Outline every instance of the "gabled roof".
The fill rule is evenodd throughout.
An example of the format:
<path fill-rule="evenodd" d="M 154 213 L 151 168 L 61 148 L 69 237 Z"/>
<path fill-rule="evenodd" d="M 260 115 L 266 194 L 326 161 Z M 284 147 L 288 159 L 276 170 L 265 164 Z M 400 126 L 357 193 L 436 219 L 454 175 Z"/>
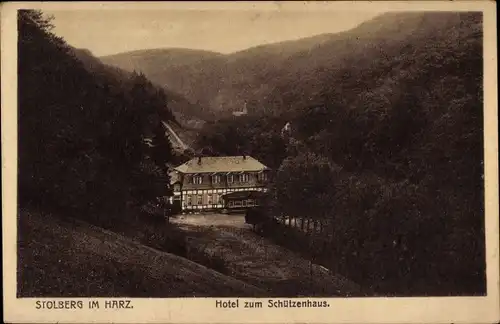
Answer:
<path fill-rule="evenodd" d="M 174 169 L 183 173 L 208 173 L 239 172 L 243 171 L 254 172 L 267 170 L 270 169 L 257 160 L 249 156 L 223 156 L 221 157 L 196 157 L 181 165 Z"/>
<path fill-rule="evenodd" d="M 180 176 L 178 172 L 174 171 L 175 172 L 170 172 L 169 175 L 170 179 L 170 183 L 173 184 L 177 182 L 180 182 L 181 180 Z"/>

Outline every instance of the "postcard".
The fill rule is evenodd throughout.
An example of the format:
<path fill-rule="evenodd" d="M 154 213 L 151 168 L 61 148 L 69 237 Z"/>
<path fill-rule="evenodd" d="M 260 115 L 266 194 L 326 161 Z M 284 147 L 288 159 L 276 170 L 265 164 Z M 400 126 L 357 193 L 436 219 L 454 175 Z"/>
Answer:
<path fill-rule="evenodd" d="M 12 2 L 1 6 L 3 271 L 5 323 L 494 323 L 499 321 L 498 107 L 495 4 L 487 1 L 257 2 Z"/>

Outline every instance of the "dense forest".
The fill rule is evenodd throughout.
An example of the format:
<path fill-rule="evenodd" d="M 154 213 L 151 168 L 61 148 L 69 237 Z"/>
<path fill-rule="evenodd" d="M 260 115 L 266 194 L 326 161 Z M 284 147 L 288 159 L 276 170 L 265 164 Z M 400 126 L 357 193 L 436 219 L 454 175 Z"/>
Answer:
<path fill-rule="evenodd" d="M 273 81 L 276 88 L 269 100 L 270 113 L 263 113 L 255 117 L 232 118 L 205 128 L 200 135 L 199 145 L 211 152 L 230 154 L 243 149 L 275 167 L 274 213 L 294 218 L 319 221 L 329 241 L 324 253 L 325 259 L 335 260 L 336 270 L 381 293 L 408 294 L 464 294 L 485 293 L 483 152 L 482 18 L 480 13 L 399 13 L 384 15 L 355 29 L 356 33 L 365 36 L 353 39 L 341 37 L 329 45 L 324 43 L 315 53 L 310 52 L 310 69 L 301 74 L 285 73 Z M 292 124 L 291 138 L 281 138 L 280 129 L 288 120 Z M 298 61 L 305 67 L 307 60 Z"/>
<path fill-rule="evenodd" d="M 281 128 L 277 127 L 283 122 L 278 118 L 273 118 L 268 116 L 256 115 L 223 118 L 216 121 L 207 123 L 198 133 L 195 146 L 202 155 L 206 155 L 225 156 L 246 154 L 252 156 L 271 168 L 277 169 L 285 157 L 287 148 L 286 142 L 281 136 Z"/>
<path fill-rule="evenodd" d="M 172 148 L 162 129 L 161 120 L 174 121 L 164 90 L 152 84 L 143 74 L 123 72 L 116 69 L 110 69 L 101 64 L 89 54 L 73 48 L 51 32 L 51 22 L 41 11 L 21 10 L 18 15 L 19 41 L 18 45 L 19 111 L 19 207 L 33 206 L 40 210 L 51 212 L 65 213 L 101 224 L 112 223 L 123 216 L 123 211 L 130 206 L 140 206 L 168 193 L 168 181 L 166 165 L 172 158 Z"/>

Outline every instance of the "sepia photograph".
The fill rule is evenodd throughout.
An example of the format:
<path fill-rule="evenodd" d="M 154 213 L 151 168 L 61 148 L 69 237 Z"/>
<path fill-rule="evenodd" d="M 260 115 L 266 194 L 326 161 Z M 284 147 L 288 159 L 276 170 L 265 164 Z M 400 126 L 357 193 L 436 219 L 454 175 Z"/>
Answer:
<path fill-rule="evenodd" d="M 498 278 L 488 277 L 488 255 L 496 251 L 492 274 L 498 276 L 498 161 L 486 155 L 497 155 L 496 102 L 485 109 L 486 55 L 484 10 L 391 9 L 390 5 L 338 10 L 306 10 L 307 3 L 298 2 L 286 11 L 287 2 L 263 5 L 249 5 L 146 7 L 139 10 L 116 6 L 74 8 L 58 6 L 16 8 L 10 22 L 15 25 L 15 82 L 2 90 L 13 89 L 14 105 L 1 104 L 14 115 L 15 178 L 13 214 L 2 214 L 10 219 L 15 247 L 12 257 L 14 300 L 30 300 L 30 311 L 76 310 L 86 308 L 124 309 L 139 308 L 135 298 L 164 300 L 210 300 L 211 310 L 237 308 L 333 310 L 334 301 L 444 297 L 496 298 L 498 304 Z M 487 196 L 497 199 L 489 209 L 494 228 L 487 227 Z M 487 250 L 487 231 L 494 242 Z M 494 176 L 488 188 L 485 175 Z M 2 133 L 2 148 L 8 139 Z M 233 313 L 232 321 L 243 320 Z"/>

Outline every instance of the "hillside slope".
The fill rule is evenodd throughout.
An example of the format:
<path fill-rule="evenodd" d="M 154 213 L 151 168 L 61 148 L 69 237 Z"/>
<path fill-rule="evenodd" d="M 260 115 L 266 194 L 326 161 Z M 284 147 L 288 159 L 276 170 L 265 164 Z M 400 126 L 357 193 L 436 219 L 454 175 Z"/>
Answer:
<path fill-rule="evenodd" d="M 481 29 L 474 27 L 482 22 L 480 15 L 473 13 L 430 12 L 426 13 L 394 13 L 386 14 L 367 22 L 352 30 L 335 35 L 330 41 L 309 51 L 298 53 L 290 58 L 290 69 L 282 69 L 273 82 L 274 91 L 269 93 L 265 102 L 275 110 L 286 110 L 293 111 L 300 108 L 307 108 L 326 101 L 334 101 L 363 109 L 364 101 L 359 102 L 360 96 L 375 88 L 393 89 L 395 95 L 404 91 L 405 84 L 397 84 L 397 79 L 407 78 L 415 85 L 425 86 L 426 80 L 418 80 L 418 75 L 428 70 L 427 81 L 440 73 L 431 71 L 448 55 L 459 60 L 469 51 L 475 51 L 481 39 Z M 451 58 L 442 63 L 452 63 Z"/>
<path fill-rule="evenodd" d="M 19 246 L 18 297 L 188 297 L 225 296 L 257 296 L 262 292 L 255 287 L 212 270 L 183 258 L 147 247 L 122 236 L 85 223 L 59 219 L 49 215 L 22 211 L 19 223 Z"/>

